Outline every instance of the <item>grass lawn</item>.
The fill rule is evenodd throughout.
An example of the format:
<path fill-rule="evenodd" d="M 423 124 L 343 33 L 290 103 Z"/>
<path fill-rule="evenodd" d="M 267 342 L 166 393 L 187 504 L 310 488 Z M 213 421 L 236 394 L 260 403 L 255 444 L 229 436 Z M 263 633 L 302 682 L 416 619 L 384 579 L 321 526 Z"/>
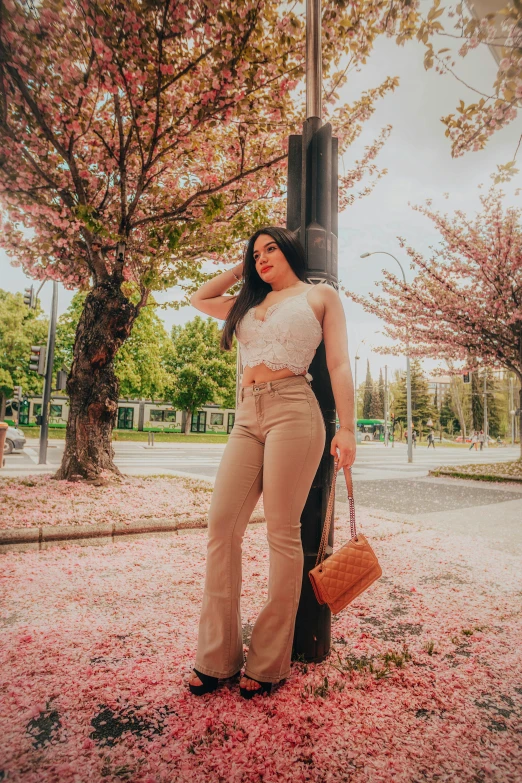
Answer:
<path fill-rule="evenodd" d="M 181 433 L 171 433 L 155 432 L 154 435 L 155 442 L 183 442 L 226 443 L 229 435 L 221 433 L 192 433 L 188 435 Z M 149 433 L 132 430 L 113 430 L 113 441 L 124 441 L 147 442 Z M 65 440 L 65 428 L 49 428 L 49 439 Z M 27 438 L 39 438 L 40 432 L 40 427 L 21 427 Z"/>

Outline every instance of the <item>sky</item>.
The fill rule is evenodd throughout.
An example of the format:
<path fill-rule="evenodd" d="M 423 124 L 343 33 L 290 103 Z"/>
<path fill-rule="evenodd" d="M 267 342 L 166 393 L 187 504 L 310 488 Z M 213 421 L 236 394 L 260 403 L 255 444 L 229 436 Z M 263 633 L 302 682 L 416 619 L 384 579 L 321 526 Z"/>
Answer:
<path fill-rule="evenodd" d="M 430 220 L 414 211 L 409 204 L 421 204 L 428 198 L 433 199 L 433 207 L 450 213 L 459 208 L 473 216 L 479 207 L 479 195 L 488 189 L 497 165 L 512 160 L 521 130 L 520 123 L 516 121 L 492 137 L 484 150 L 453 159 L 440 117 L 454 112 L 460 99 L 469 102 L 477 97 L 473 92 L 451 76 L 443 76 L 423 68 L 424 47 L 415 41 L 400 47 L 391 39 L 380 38 L 367 62 L 359 72 L 353 72 L 346 85 L 340 92 L 340 102 L 353 101 L 363 91 L 379 84 L 388 76 L 399 76 L 399 88 L 378 102 L 376 112 L 365 125 L 363 133 L 339 163 L 339 171 L 348 170 L 385 125 L 393 125 L 392 134 L 376 160 L 379 167 L 389 170 L 370 195 L 358 200 L 339 216 L 339 248 L 338 277 L 342 285 L 360 294 L 375 290 L 383 268 L 401 273 L 393 258 L 380 254 L 361 260 L 360 255 L 365 252 L 385 251 L 394 255 L 403 264 L 407 279 L 414 277 L 406 254 L 399 246 L 398 237 L 402 236 L 416 249 L 427 255 L 440 238 Z M 404 357 L 377 354 L 374 348 L 387 342 L 380 332 L 383 326 L 378 317 L 369 314 L 341 293 L 346 318 L 352 368 L 356 351 L 360 358 L 357 369 L 359 382 L 365 373 L 367 359 L 374 377 L 387 365 L 389 375 L 405 366 Z M 495 61 L 487 48 L 479 48 L 463 59 L 457 58 L 457 71 L 459 78 L 479 89 L 489 92 L 496 73 Z M 12 266 L 0 250 L 0 287 L 12 291 L 23 291 L 31 282 L 20 269 Z M 168 330 L 175 324 L 183 324 L 202 313 L 189 305 L 178 310 L 170 309 L 157 311 Z M 503 185 L 507 204 L 517 204 L 515 189 L 522 186 L 522 175 L 518 173 L 511 183 Z M 52 283 L 45 283 L 40 296 L 44 310 L 50 310 Z M 73 294 L 60 286 L 59 314 L 67 309 Z M 164 295 L 156 294 L 157 301 L 178 300 L 182 290 L 174 288 Z M 435 372 L 438 365 L 428 360 L 423 363 L 428 374 Z M 216 272 L 217 266 L 210 265 L 204 270 Z M 223 263 L 223 270 L 231 264 Z"/>

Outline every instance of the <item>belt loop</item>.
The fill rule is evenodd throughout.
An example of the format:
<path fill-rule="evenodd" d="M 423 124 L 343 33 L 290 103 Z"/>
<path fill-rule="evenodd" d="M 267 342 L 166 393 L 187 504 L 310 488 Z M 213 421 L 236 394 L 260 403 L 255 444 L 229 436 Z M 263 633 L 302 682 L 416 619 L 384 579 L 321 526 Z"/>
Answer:
<path fill-rule="evenodd" d="M 242 386 L 240 390 L 240 401 L 242 402 L 244 398 L 244 386 Z"/>
<path fill-rule="evenodd" d="M 304 375 L 309 385 L 313 379 L 313 376 L 309 373 L 307 372 L 305 376 Z"/>
<path fill-rule="evenodd" d="M 272 397 L 276 394 L 275 393 L 272 386 L 272 382 L 270 381 L 268 382 L 267 383 L 267 389 Z"/>

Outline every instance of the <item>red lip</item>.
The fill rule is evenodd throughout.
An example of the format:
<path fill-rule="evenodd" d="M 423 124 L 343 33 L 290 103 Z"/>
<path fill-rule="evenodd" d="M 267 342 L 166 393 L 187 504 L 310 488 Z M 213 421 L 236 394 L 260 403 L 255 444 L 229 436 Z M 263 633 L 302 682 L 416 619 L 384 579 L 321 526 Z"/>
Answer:
<path fill-rule="evenodd" d="M 264 267 L 261 271 L 261 273 L 263 273 L 269 269 L 273 267 L 269 266 L 268 267 Z"/>

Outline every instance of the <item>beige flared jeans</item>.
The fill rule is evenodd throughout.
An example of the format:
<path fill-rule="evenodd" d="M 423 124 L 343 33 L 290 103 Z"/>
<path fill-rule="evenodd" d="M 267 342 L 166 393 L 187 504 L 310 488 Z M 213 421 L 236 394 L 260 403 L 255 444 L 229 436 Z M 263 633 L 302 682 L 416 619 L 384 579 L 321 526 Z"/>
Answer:
<path fill-rule="evenodd" d="M 243 387 L 234 423 L 218 469 L 209 511 L 206 573 L 199 627 L 195 668 L 210 676 L 227 678 L 240 670 L 244 662 L 240 600 L 242 581 L 242 539 L 252 512 L 262 492 L 270 557 L 267 599 L 253 627 L 245 671 L 245 675 L 262 682 L 277 682 L 288 677 L 296 616 L 301 590 L 304 559 L 301 540 L 301 515 L 325 448 L 326 430 L 320 406 L 310 385 L 311 375 L 307 374 Z"/>

